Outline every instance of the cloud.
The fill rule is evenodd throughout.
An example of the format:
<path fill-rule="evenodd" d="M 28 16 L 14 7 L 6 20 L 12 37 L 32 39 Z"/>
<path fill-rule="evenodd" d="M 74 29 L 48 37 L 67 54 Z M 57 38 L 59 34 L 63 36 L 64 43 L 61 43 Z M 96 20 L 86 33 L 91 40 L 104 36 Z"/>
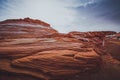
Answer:
<path fill-rule="evenodd" d="M 75 9 L 78 9 L 78 11 L 84 11 L 82 12 L 86 13 L 87 16 L 88 14 L 88 12 L 93 14 L 89 14 L 93 17 L 105 19 L 111 21 L 113 21 L 117 23 L 120 23 L 120 14 L 119 16 L 120 12 L 120 0 L 95 0 L 93 1 L 94 3 L 93 4 L 89 4 L 85 7 L 84 8 L 80 6 L 79 6 Z"/>
<path fill-rule="evenodd" d="M 105 6 L 106 2 L 103 3 L 102 0 L 12 0 L 12 3 L 11 0 L 0 0 L 5 2 L 0 3 L 1 4 L 0 9 L 1 14 L 0 15 L 0 20 L 2 20 L 10 18 L 20 18 L 29 17 L 35 19 L 39 19 L 47 22 L 51 24 L 53 28 L 57 29 L 60 32 L 69 32 L 74 30 L 81 31 L 86 31 L 103 30 L 111 30 L 120 31 L 120 29 L 118 29 L 118 25 L 113 23 L 110 23 L 109 20 L 102 19 L 104 12 L 106 17 L 105 9 L 103 10 L 106 5 Z M 104 1 L 110 1 L 108 0 L 104 0 Z M 102 9 L 103 11 L 102 13 Z M 108 7 L 109 9 L 109 6 Z"/>
<path fill-rule="evenodd" d="M 62 25 L 63 26 L 65 26 L 73 22 L 71 21 L 74 21 L 74 18 L 75 12 L 72 10 L 65 7 L 70 7 L 69 3 L 66 3 L 69 1 L 63 1 L 63 2 L 60 0 L 34 0 L 13 0 L 11 3 L 10 0 L 8 0 L 5 5 L 7 7 L 1 12 L 5 15 L 4 16 L 0 16 L 2 18 L 0 19 L 16 18 L 21 18 L 28 17 L 32 18 L 39 19 L 43 20 L 53 25 L 53 27 L 55 26 L 59 26 L 54 28 L 56 28 L 60 30 L 62 29 Z M 71 1 L 70 4 L 72 4 Z M 60 27 L 61 29 L 59 29 Z"/>
<path fill-rule="evenodd" d="M 83 26 L 84 27 L 81 27 L 83 31 L 88 30 L 111 30 L 118 31 L 119 33 L 120 29 L 120 26 L 119 28 L 120 22 L 120 14 L 119 16 L 120 12 L 120 1 L 118 0 L 96 0 L 86 3 L 87 4 L 86 6 L 82 6 L 80 5 L 74 8 L 75 9 L 78 11 L 76 12 L 80 14 L 76 15 L 78 16 L 77 19 L 79 20 L 76 24 Z"/>

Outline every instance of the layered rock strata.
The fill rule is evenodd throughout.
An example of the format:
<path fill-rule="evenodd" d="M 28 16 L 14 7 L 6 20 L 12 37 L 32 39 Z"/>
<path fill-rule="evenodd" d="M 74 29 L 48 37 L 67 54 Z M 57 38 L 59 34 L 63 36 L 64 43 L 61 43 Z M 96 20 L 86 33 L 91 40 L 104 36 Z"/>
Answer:
<path fill-rule="evenodd" d="M 106 44 L 101 48 L 96 46 L 99 42 L 102 43 L 102 42 L 106 37 L 104 36 L 108 35 L 112 35 L 117 33 L 115 32 L 110 31 L 102 32 L 71 32 L 67 34 L 63 34 L 58 32 L 54 29 L 47 23 L 39 20 L 35 20 L 28 18 L 24 18 L 26 19 L 11 19 L 0 22 L 0 80 L 81 80 L 79 79 L 86 80 L 100 80 L 113 79 L 118 80 L 120 79 L 119 74 L 119 69 L 120 62 L 112 57 L 109 53 L 108 48 L 106 50 L 104 47 L 108 45 Z M 110 76 L 113 72 L 114 76 Z M 105 49 L 104 51 L 103 48 Z"/>

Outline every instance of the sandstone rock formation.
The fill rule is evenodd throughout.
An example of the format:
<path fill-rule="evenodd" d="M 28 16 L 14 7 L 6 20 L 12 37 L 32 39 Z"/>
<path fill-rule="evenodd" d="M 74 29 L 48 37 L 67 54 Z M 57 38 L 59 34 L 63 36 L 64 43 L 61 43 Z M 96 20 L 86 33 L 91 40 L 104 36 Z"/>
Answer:
<path fill-rule="evenodd" d="M 116 32 L 109 31 L 97 32 L 71 32 L 67 34 L 58 33 L 57 31 L 52 28 L 49 24 L 39 20 L 35 20 L 28 18 L 24 18 L 26 19 L 11 19 L 0 22 L 0 80 L 97 80 L 114 80 L 112 79 L 119 80 L 120 78 L 120 61 L 114 58 L 114 56 L 109 54 L 109 48 L 107 47 L 108 39 L 104 36 L 115 34 Z M 107 41 L 106 42 L 105 46 L 99 47 L 100 46 L 103 40 Z M 108 40 L 111 41 L 111 39 Z"/>
<path fill-rule="evenodd" d="M 115 39 L 107 41 L 106 41 L 105 45 L 106 44 L 105 46 L 106 52 L 110 53 L 113 57 L 114 58 L 120 60 L 120 40 L 115 40 L 117 39 L 113 40 Z"/>
<path fill-rule="evenodd" d="M 42 37 L 49 36 L 56 33 L 58 32 L 51 27 L 49 26 L 51 25 L 42 21 L 37 20 L 33 20 L 29 18 L 25 18 L 23 19 L 11 19 L 0 22 L 0 39 L 11 38 L 33 38 Z"/>

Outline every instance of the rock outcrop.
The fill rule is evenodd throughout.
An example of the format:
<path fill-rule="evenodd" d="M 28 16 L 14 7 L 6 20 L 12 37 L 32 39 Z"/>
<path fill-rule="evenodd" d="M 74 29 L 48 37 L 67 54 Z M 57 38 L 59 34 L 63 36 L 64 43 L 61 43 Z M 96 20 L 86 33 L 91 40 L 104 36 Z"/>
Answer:
<path fill-rule="evenodd" d="M 111 31 L 101 32 L 71 32 L 67 34 L 58 33 L 57 31 L 52 28 L 49 24 L 39 20 L 33 20 L 29 18 L 24 18 L 26 19 L 11 19 L 0 22 L 0 80 L 81 80 L 79 79 L 86 80 L 100 80 L 113 79 L 118 80 L 120 79 L 119 74 L 119 69 L 120 62 L 115 59 L 109 54 L 106 51 L 108 50 L 103 50 L 104 47 L 99 47 L 95 45 L 98 44 L 98 42 L 102 43 L 102 42 L 105 38 L 106 35 L 111 35 L 116 33 Z M 112 65 L 111 67 L 109 66 L 113 64 L 115 64 L 114 69 Z M 115 75 L 111 77 L 110 74 L 114 73 Z M 116 73 L 112 71 L 115 69 Z M 107 46 L 107 44 L 104 45 Z"/>
<path fill-rule="evenodd" d="M 11 19 L 0 22 L 0 39 L 11 38 L 33 38 L 42 37 L 49 36 L 53 34 L 57 33 L 57 31 L 53 29 L 50 25 L 50 24 L 47 23 L 39 20 L 33 20 L 29 18 L 26 18 L 22 19 Z"/>

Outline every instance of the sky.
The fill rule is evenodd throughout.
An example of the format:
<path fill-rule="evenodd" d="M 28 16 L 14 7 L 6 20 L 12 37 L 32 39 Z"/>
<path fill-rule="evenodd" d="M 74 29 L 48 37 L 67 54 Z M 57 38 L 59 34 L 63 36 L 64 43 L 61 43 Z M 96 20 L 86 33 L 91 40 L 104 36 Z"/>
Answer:
<path fill-rule="evenodd" d="M 115 31 L 120 32 L 120 0 L 0 0 L 0 21 L 7 19 L 13 19 L 29 17 L 35 19 L 39 19 L 49 23 L 55 29 L 62 33 L 67 33 L 71 31 L 78 31 L 82 32 L 87 31 Z"/>

